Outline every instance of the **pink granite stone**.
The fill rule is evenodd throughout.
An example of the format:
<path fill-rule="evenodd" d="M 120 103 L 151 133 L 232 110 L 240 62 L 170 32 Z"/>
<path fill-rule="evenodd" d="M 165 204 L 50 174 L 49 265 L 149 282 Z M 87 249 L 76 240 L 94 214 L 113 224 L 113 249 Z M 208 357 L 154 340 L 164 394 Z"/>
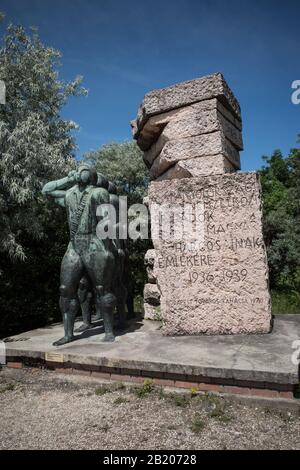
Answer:
<path fill-rule="evenodd" d="M 156 259 L 154 269 L 160 293 L 161 313 L 163 320 L 163 332 L 167 335 L 227 334 L 269 333 L 271 327 L 271 308 L 268 284 L 268 270 L 265 247 L 262 232 L 261 192 L 258 174 L 254 173 L 237 173 L 151 182 L 149 190 L 149 203 L 151 215 L 152 238 Z M 167 209 L 175 214 L 170 220 L 171 231 L 167 239 L 166 221 L 169 217 L 159 217 L 160 210 L 165 214 Z M 181 237 L 176 223 L 183 220 L 188 221 L 187 230 Z"/>

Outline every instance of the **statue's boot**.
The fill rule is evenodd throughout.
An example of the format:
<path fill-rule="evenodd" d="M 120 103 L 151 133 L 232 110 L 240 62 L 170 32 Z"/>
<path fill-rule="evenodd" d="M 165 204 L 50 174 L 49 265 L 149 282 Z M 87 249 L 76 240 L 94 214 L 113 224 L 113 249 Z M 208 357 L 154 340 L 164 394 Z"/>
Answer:
<path fill-rule="evenodd" d="M 78 299 L 73 299 L 69 300 L 65 298 L 60 298 L 60 304 L 62 309 L 64 308 L 63 314 L 64 330 L 65 336 L 57 341 L 53 343 L 53 346 L 58 346 L 66 344 L 74 340 L 75 338 L 73 334 L 74 328 L 75 319 L 79 306 Z"/>
<path fill-rule="evenodd" d="M 116 300 L 115 296 L 112 294 L 104 294 L 106 295 L 100 297 L 99 302 L 104 324 L 105 336 L 103 340 L 105 342 L 111 342 L 115 341 L 115 338 L 113 328 L 113 321 L 114 311 Z"/>

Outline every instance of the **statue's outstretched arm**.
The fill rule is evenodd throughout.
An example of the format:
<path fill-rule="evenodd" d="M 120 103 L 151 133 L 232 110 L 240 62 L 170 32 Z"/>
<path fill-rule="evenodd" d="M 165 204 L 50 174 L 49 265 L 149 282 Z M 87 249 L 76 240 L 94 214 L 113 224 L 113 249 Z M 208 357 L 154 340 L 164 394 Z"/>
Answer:
<path fill-rule="evenodd" d="M 76 182 L 76 171 L 71 171 L 68 176 L 63 178 L 46 183 L 42 189 L 42 193 L 55 199 L 55 202 L 63 206 L 65 205 L 64 202 L 66 191 L 68 189 Z"/>

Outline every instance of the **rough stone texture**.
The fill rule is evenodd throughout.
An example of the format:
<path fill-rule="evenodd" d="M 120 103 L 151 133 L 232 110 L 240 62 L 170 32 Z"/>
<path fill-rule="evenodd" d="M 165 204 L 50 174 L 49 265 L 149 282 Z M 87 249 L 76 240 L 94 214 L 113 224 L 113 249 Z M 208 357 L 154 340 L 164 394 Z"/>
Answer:
<path fill-rule="evenodd" d="M 149 304 L 154 306 L 158 306 L 160 303 L 160 293 L 158 288 L 156 284 L 147 283 L 144 287 L 144 301 Z"/>
<path fill-rule="evenodd" d="M 142 103 L 139 109 L 136 121 L 132 125 L 135 130 L 135 138 L 138 137 L 139 130 L 142 129 L 146 121 L 153 115 L 159 114 L 197 102 L 213 98 L 217 98 L 235 115 L 237 119 L 241 120 L 240 106 L 224 79 L 222 73 L 218 73 L 192 80 L 187 81 L 165 88 L 152 91 L 146 94 Z"/>
<path fill-rule="evenodd" d="M 161 296 L 161 312 L 164 323 L 163 329 L 164 335 L 227 334 L 250 333 L 268 333 L 271 328 L 271 310 L 268 286 L 268 271 L 265 248 L 262 236 L 262 222 L 260 185 L 257 173 L 241 173 L 235 174 L 161 181 L 150 183 L 149 198 L 151 217 L 152 239 L 156 254 L 155 272 Z M 176 213 L 182 221 L 182 210 L 191 207 L 194 212 L 190 215 L 190 219 L 199 221 L 197 226 L 189 227 L 182 238 L 171 237 L 167 240 L 161 240 L 162 230 L 166 225 L 165 221 L 159 226 L 159 208 L 162 204 Z"/>
<path fill-rule="evenodd" d="M 225 156 L 236 169 L 240 169 L 240 159 L 238 150 L 234 147 L 221 131 L 217 131 L 209 134 L 205 134 L 182 139 L 168 141 L 158 155 L 156 153 L 156 148 L 154 144 L 150 150 L 144 153 L 144 161 L 153 161 L 150 171 L 150 179 L 155 179 L 169 168 L 181 160 L 189 159 L 199 157 L 206 157 L 221 154 Z"/>
<path fill-rule="evenodd" d="M 158 318 L 158 310 L 156 310 L 160 307 L 151 305 L 149 303 L 145 302 L 144 303 L 143 307 L 144 309 L 144 318 L 147 320 L 157 320 Z"/>
<path fill-rule="evenodd" d="M 154 143 L 158 153 L 166 142 L 170 140 L 213 132 L 218 130 L 222 130 L 224 134 L 239 151 L 243 149 L 242 135 L 240 127 L 235 126 L 238 122 L 226 108 L 216 99 L 211 99 L 151 117 L 140 132 L 136 142 L 142 150 L 148 150 Z"/>
<path fill-rule="evenodd" d="M 145 196 L 143 199 L 143 203 L 147 208 L 149 205 L 149 200 L 148 196 Z"/>
<path fill-rule="evenodd" d="M 156 282 L 156 278 L 154 274 L 155 253 L 155 250 L 153 249 L 149 249 L 146 253 L 145 255 L 144 262 L 145 263 L 148 280 L 149 283 L 155 284 Z"/>
<path fill-rule="evenodd" d="M 63 327 L 61 323 L 22 333 L 9 338 L 6 343 L 7 360 L 14 360 L 26 358 L 26 364 L 32 359 L 45 359 L 45 353 L 50 352 L 61 353 L 64 367 L 70 367 L 69 363 L 86 366 L 91 370 L 92 366 L 119 368 L 125 371 L 134 370 L 138 373 L 143 370 L 147 376 L 155 372 L 192 376 L 193 380 L 201 381 L 205 377 L 215 382 L 221 379 L 260 382 L 263 387 L 267 387 L 266 383 L 291 384 L 299 384 L 299 366 L 291 361 L 291 354 L 296 352 L 290 347 L 300 336 L 300 314 L 291 315 L 285 314 L 275 316 L 274 327 L 270 335 L 232 335 L 171 337 L 163 336 L 159 323 L 146 321 L 142 323 L 140 317 L 133 320 L 127 330 L 117 334 L 115 343 L 100 342 L 104 337 L 103 328 L 101 324 L 86 332 L 76 335 L 76 341 L 56 349 L 51 343 L 62 333 Z M 81 323 L 76 322 L 76 327 Z"/>
<path fill-rule="evenodd" d="M 185 178 L 203 176 L 215 175 L 227 173 L 233 173 L 237 171 L 232 164 L 222 155 L 215 155 L 213 156 L 201 157 L 185 160 L 180 161 L 170 168 L 156 179 L 156 181 L 161 181 L 167 179 Z"/>

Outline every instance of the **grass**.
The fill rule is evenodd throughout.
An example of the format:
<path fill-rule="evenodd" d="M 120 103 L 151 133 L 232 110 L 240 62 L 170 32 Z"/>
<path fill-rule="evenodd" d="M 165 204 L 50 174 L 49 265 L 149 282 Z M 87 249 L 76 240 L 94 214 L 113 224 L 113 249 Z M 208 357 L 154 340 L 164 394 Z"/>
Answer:
<path fill-rule="evenodd" d="M 300 296 L 298 292 L 290 290 L 290 292 L 282 291 L 271 291 L 272 309 L 272 313 L 276 315 L 277 314 L 300 314 Z"/>
<path fill-rule="evenodd" d="M 118 382 L 114 384 L 103 384 L 95 389 L 95 394 L 98 396 L 102 396 L 108 393 L 111 393 L 117 391 L 125 390 L 126 388 L 126 387 L 122 382 Z"/>
<path fill-rule="evenodd" d="M 137 397 L 139 398 L 143 398 L 150 394 L 154 389 L 154 385 L 152 380 L 150 379 L 145 379 L 142 386 L 139 387 L 134 390 Z"/>
<path fill-rule="evenodd" d="M 143 308 L 144 300 L 142 295 L 136 295 L 134 299 L 134 311 L 137 312 L 142 312 Z"/>
<path fill-rule="evenodd" d="M 210 405 L 215 407 L 220 406 L 221 406 L 222 403 L 220 399 L 217 395 L 215 395 L 212 393 L 206 392 L 208 393 L 200 394 L 202 395 L 198 395 L 198 399 L 205 404 Z"/>
<path fill-rule="evenodd" d="M 209 417 L 214 418 L 223 423 L 229 423 L 232 419 L 232 417 L 225 413 L 224 409 L 218 408 L 217 408 L 210 413 L 209 412 Z"/>
<path fill-rule="evenodd" d="M 106 394 L 106 393 L 110 393 L 111 391 L 111 390 L 108 386 L 104 385 L 100 385 L 102 386 L 96 388 L 95 390 L 95 394 L 98 396 L 102 396 Z"/>
<path fill-rule="evenodd" d="M 174 404 L 178 407 L 187 407 L 190 403 L 190 396 L 188 396 L 185 394 L 178 394 L 176 393 L 172 395 L 172 397 Z"/>
<path fill-rule="evenodd" d="M 128 399 L 122 397 L 118 397 L 114 402 L 114 404 L 118 405 L 126 403 L 130 402 L 129 401 Z"/>
<path fill-rule="evenodd" d="M 15 385 L 11 383 L 10 383 L 6 385 L 1 388 L 0 389 L 0 393 L 4 393 L 8 391 L 12 391 L 15 390 Z"/>
<path fill-rule="evenodd" d="M 112 385 L 113 391 L 118 391 L 125 390 L 126 388 L 125 384 L 121 382 L 117 382 L 116 384 Z"/>
<path fill-rule="evenodd" d="M 159 306 L 155 307 L 154 318 L 154 320 L 160 322 L 162 321 L 161 308 L 162 307 Z"/>
<path fill-rule="evenodd" d="M 200 433 L 204 429 L 206 424 L 204 420 L 202 419 L 200 415 L 196 415 L 192 421 L 191 428 L 191 430 L 195 433 Z"/>

